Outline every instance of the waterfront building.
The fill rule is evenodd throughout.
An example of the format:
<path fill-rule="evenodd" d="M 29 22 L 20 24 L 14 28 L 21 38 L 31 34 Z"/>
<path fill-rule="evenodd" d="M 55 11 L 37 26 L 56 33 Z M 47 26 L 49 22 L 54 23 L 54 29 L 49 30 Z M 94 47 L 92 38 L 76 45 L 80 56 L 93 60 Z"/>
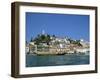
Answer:
<path fill-rule="evenodd" d="M 26 42 L 25 53 L 28 53 L 29 51 L 29 44 L 27 43 Z"/>

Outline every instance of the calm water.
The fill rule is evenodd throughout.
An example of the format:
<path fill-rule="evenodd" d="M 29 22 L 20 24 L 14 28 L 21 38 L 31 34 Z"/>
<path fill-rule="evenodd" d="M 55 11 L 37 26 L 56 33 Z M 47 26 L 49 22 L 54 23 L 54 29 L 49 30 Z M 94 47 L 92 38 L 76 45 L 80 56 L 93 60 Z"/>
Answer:
<path fill-rule="evenodd" d="M 38 66 L 36 67 L 43 66 L 53 66 L 66 65 L 78 65 L 85 64 L 89 64 L 89 55 L 39 55 L 41 56 L 27 54 L 26 57 L 26 67 L 34 67 Z"/>

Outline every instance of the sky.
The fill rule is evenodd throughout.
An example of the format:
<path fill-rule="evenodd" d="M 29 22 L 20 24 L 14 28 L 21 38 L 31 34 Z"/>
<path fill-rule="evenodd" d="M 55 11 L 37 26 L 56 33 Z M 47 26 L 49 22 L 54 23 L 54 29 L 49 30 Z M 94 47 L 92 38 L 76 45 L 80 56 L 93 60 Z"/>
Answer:
<path fill-rule="evenodd" d="M 26 41 L 28 41 L 28 43 L 31 39 L 31 37 L 35 38 L 38 34 L 41 34 L 43 30 L 44 30 L 46 34 L 54 35 L 64 37 L 69 37 L 73 39 L 80 40 L 78 39 L 83 39 L 87 41 L 89 41 L 89 15 L 84 15 L 68 14 L 61 14 L 45 13 L 38 13 L 30 12 L 26 12 Z"/>

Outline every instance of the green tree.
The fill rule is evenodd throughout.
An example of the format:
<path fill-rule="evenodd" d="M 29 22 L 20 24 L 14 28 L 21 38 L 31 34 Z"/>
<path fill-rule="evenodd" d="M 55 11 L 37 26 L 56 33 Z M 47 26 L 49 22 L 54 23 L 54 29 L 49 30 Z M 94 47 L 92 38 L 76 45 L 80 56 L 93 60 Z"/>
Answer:
<path fill-rule="evenodd" d="M 53 37 L 56 37 L 54 34 Z"/>
<path fill-rule="evenodd" d="M 30 42 L 34 41 L 33 40 L 32 36 Z"/>
<path fill-rule="evenodd" d="M 49 45 L 50 40 L 51 42 L 50 35 L 39 35 L 34 39 L 35 43 L 36 44 L 43 43 L 44 42 L 48 44 Z"/>

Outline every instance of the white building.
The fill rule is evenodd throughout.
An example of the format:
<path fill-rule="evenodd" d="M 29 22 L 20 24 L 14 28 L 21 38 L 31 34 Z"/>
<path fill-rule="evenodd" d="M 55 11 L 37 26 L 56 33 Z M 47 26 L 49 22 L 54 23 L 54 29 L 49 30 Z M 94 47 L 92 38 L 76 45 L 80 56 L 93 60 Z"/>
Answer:
<path fill-rule="evenodd" d="M 89 47 L 89 42 L 87 42 L 82 39 L 81 38 L 80 43 L 81 43 L 83 47 Z"/>
<path fill-rule="evenodd" d="M 25 51 L 27 54 L 29 51 L 29 44 L 26 44 Z"/>
<path fill-rule="evenodd" d="M 75 50 L 77 51 L 75 52 L 81 53 L 85 53 L 89 52 L 89 48 L 80 48 Z"/>

